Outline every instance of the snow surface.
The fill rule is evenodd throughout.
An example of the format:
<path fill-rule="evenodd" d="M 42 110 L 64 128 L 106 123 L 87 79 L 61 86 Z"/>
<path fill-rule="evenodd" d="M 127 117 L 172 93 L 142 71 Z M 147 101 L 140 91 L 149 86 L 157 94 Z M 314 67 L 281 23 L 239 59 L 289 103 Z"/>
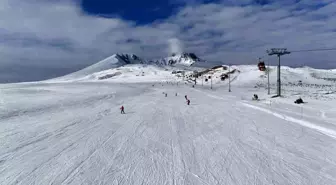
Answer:
<path fill-rule="evenodd" d="M 171 73 L 175 68 L 138 64 L 115 67 L 97 65 L 99 70 L 78 72 L 74 75 L 42 82 L 0 85 L 0 184 L 135 184 L 188 184 L 192 185 L 203 184 L 268 184 L 282 185 L 293 184 L 336 185 L 336 103 L 334 75 L 336 71 L 326 71 L 307 68 L 296 69 L 284 67 L 282 72 L 284 97 L 273 99 L 267 94 L 265 72 L 259 72 L 255 66 L 232 66 L 231 70 L 236 69 L 240 71 L 232 74 L 232 93 L 228 92 L 228 81 L 221 81 L 218 77 L 229 70 L 211 72 L 213 79 L 213 90 L 209 89 L 211 81 L 201 83 L 203 79 L 198 77 L 196 87 L 192 88 L 192 83 L 185 83 L 182 78 Z M 271 77 L 272 93 L 274 93 L 276 70 L 272 67 Z M 292 102 L 298 97 L 302 97 L 307 104 L 297 105 Z M 260 101 L 250 101 L 254 92 L 259 95 Z M 125 115 L 120 114 L 121 104 L 125 107 Z M 186 105 L 185 94 L 191 101 L 191 105 Z M 109 78 L 98 80 L 109 74 Z"/>

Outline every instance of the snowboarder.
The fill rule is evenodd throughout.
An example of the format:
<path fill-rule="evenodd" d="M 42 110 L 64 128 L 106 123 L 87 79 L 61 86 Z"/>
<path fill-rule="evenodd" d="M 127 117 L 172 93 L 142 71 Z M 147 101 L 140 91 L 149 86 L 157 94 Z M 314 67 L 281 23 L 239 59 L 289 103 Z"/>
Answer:
<path fill-rule="evenodd" d="M 190 105 L 190 100 L 188 98 L 187 103 L 187 105 Z"/>
<path fill-rule="evenodd" d="M 124 106 L 121 106 L 120 111 L 121 109 L 121 114 L 125 114 L 124 110 Z"/>

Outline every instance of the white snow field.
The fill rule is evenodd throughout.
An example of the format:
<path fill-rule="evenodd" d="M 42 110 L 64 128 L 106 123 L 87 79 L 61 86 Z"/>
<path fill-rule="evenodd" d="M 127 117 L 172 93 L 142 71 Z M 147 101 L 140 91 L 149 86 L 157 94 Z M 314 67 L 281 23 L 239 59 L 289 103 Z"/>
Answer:
<path fill-rule="evenodd" d="M 172 76 L 170 71 L 151 66 L 140 68 L 146 71 L 145 76 L 136 76 L 139 72 L 138 64 L 118 68 L 128 80 L 124 81 L 120 76 L 98 81 L 96 74 L 107 74 L 116 69 L 90 74 L 95 78 L 61 79 L 43 82 L 0 85 L 0 184 L 34 184 L 38 185 L 57 184 L 81 184 L 104 185 L 117 184 L 138 185 L 142 184 L 161 185 L 169 184 L 212 185 L 271 185 L 336 185 L 336 104 L 332 81 L 323 79 L 326 72 L 305 68 L 298 69 L 284 68 L 284 98 L 271 99 L 264 88 L 266 80 L 262 73 L 249 66 L 236 66 L 241 72 L 232 76 L 232 93 L 228 92 L 227 83 L 214 79 L 214 88 L 210 90 L 208 81 L 203 87 L 199 81 L 195 88 L 183 83 L 159 83 L 163 81 L 178 82 L 180 78 Z M 297 105 L 292 102 L 300 95 L 308 104 Z M 318 85 L 290 85 L 300 79 L 304 83 L 313 83 Z M 259 95 L 261 101 L 250 101 L 254 92 Z M 191 104 L 186 106 L 185 95 L 191 100 Z M 119 109 L 123 104 L 126 114 L 121 114 Z M 272 74 L 272 93 L 274 90 L 274 72 Z M 316 74 L 313 78 L 310 73 Z"/>

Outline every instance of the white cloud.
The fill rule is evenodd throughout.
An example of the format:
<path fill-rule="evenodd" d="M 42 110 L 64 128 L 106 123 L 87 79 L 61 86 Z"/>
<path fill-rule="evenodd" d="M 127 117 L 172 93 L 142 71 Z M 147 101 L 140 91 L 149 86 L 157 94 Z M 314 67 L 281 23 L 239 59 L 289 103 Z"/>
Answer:
<path fill-rule="evenodd" d="M 234 63 L 251 63 L 259 56 L 266 55 L 265 50 L 271 47 L 286 47 L 290 49 L 305 49 L 329 47 L 335 47 L 336 39 L 336 21 L 333 17 L 336 13 L 336 3 L 332 0 L 323 0 L 319 1 L 303 0 L 298 3 L 294 0 L 275 1 L 271 4 L 261 5 L 252 0 L 229 1 L 225 0 L 218 4 L 202 4 L 198 1 L 192 1 L 176 14 L 165 20 L 157 21 L 151 24 L 137 26 L 135 22 L 125 21 L 119 18 L 105 18 L 90 16 L 83 13 L 78 5 L 71 0 L 52 1 L 30 0 L 25 1 L 17 0 L 0 0 L 0 53 L 1 57 L 0 66 L 28 65 L 41 67 L 46 66 L 54 66 L 71 67 L 90 64 L 117 52 L 135 53 L 147 58 L 167 55 L 167 51 L 172 52 L 182 51 L 193 52 L 202 57 L 211 61 L 220 61 Z M 336 55 L 332 52 L 293 54 L 288 56 L 283 60 L 289 64 L 296 64 L 301 65 L 308 64 L 317 67 L 323 67 L 324 63 L 336 68 L 336 63 L 332 63 Z M 326 5 L 318 9 L 313 8 L 321 4 Z"/>
<path fill-rule="evenodd" d="M 335 21 L 331 16 L 336 9 L 329 8 L 336 5 L 335 1 L 318 10 L 312 10 L 299 15 L 293 16 L 293 9 L 299 9 L 301 5 L 286 3 L 290 5 L 285 6 L 276 4 L 264 6 L 259 6 L 255 5 L 240 7 L 232 7 L 222 6 L 215 4 L 202 5 L 197 7 L 190 7 L 183 10 L 175 17 L 171 18 L 171 21 L 176 22 L 182 27 L 188 28 L 182 36 L 182 40 L 192 40 L 189 45 L 185 44 L 186 51 L 189 47 L 196 49 L 192 44 L 198 44 L 207 45 L 208 47 L 203 47 L 198 52 L 204 54 L 208 59 L 227 61 L 240 62 L 249 60 L 248 56 L 253 57 L 253 55 L 264 55 L 266 49 L 272 47 L 286 47 L 290 49 L 301 49 L 331 47 L 335 46 L 335 36 L 334 32 L 336 27 Z M 307 64 L 311 65 L 315 63 L 315 67 L 323 67 L 321 61 L 333 61 L 335 56 L 331 51 L 327 53 L 305 53 L 305 55 L 293 54 L 287 57 L 289 63 L 302 65 Z M 321 20 L 317 20 L 313 19 L 315 12 L 320 12 L 325 17 Z M 205 36 L 208 31 L 220 33 L 212 37 Z M 214 43 L 218 43 L 215 47 L 211 47 Z M 324 14 L 322 10 L 327 10 Z M 191 22 L 193 26 L 188 26 Z M 213 48 L 209 52 L 209 47 Z"/>

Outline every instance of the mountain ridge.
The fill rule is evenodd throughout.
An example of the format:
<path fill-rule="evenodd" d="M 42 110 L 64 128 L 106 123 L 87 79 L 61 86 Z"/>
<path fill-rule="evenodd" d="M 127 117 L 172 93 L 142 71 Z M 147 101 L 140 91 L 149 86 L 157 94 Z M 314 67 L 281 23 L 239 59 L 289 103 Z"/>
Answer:
<path fill-rule="evenodd" d="M 60 77 L 59 78 L 71 79 L 72 78 L 78 78 L 89 75 L 99 72 L 103 71 L 117 68 L 133 64 L 137 64 L 154 65 L 160 67 L 168 66 L 172 67 L 177 66 L 190 67 L 197 63 L 206 63 L 206 61 L 199 58 L 193 53 L 188 53 L 174 54 L 170 56 L 161 58 L 154 60 L 146 60 L 142 58 L 135 54 L 129 53 L 116 53 L 100 61 L 73 73 Z"/>

